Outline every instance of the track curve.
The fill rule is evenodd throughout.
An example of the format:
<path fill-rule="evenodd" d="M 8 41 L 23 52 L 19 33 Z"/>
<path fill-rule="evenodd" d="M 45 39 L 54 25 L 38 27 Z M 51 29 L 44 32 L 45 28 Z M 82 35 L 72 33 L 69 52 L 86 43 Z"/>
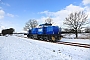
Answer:
<path fill-rule="evenodd" d="M 58 41 L 60 42 L 51 42 L 54 43 L 61 44 L 73 46 L 82 47 L 86 48 L 90 48 L 90 44 L 86 44 L 80 43 L 68 42 Z M 23 37 L 26 38 L 28 37 Z M 39 41 L 40 41 L 40 40 L 39 39 Z"/>
<path fill-rule="evenodd" d="M 55 42 L 58 44 L 62 44 L 66 45 L 75 46 L 87 48 L 90 48 L 90 44 L 85 44 L 79 43 L 67 42 L 59 41 L 61 42 Z"/>

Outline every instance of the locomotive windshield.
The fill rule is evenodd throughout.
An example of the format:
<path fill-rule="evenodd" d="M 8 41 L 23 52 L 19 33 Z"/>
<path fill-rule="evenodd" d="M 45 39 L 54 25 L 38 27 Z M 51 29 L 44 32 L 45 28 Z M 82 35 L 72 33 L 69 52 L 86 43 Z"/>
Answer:
<path fill-rule="evenodd" d="M 52 24 L 48 24 L 46 23 L 44 24 L 40 24 L 39 26 L 43 27 L 52 26 Z"/>

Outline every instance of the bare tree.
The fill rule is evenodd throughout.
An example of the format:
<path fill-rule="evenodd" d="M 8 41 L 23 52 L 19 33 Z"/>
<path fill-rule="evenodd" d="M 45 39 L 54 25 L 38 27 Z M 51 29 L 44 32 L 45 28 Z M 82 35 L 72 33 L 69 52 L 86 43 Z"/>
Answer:
<path fill-rule="evenodd" d="M 68 26 L 67 27 L 74 30 L 76 35 L 76 38 L 78 38 L 78 31 L 82 29 L 82 27 L 86 25 L 88 23 L 86 22 L 87 20 L 88 15 L 83 12 L 85 11 L 80 11 L 78 12 L 72 13 L 67 17 L 65 19 L 64 24 Z"/>
<path fill-rule="evenodd" d="M 52 19 L 50 17 L 46 19 L 45 22 L 45 23 L 52 24 Z"/>
<path fill-rule="evenodd" d="M 28 31 L 30 29 L 35 28 L 38 24 L 37 20 L 33 19 L 30 19 L 26 24 L 24 28 L 25 31 Z"/>

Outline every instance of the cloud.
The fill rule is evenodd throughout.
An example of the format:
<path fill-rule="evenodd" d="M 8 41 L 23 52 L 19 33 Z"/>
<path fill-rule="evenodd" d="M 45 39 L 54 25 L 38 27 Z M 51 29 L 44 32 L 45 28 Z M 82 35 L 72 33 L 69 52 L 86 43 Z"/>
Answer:
<path fill-rule="evenodd" d="M 4 26 L 0 26 L 0 34 L 2 30 L 6 28 Z"/>
<path fill-rule="evenodd" d="M 83 5 L 87 5 L 90 4 L 90 0 L 84 0 L 82 1 Z"/>
<path fill-rule="evenodd" d="M 12 17 L 14 17 L 14 15 L 9 13 L 7 13 L 7 16 Z"/>
<path fill-rule="evenodd" d="M 7 2 L 6 5 L 6 6 L 10 6 Z"/>
<path fill-rule="evenodd" d="M 1 1 L 1 2 L 2 5 L 11 6 L 7 3 L 5 3 Z"/>
<path fill-rule="evenodd" d="M 85 8 L 83 7 L 78 6 L 71 4 L 67 6 L 63 9 L 55 12 L 51 12 L 47 11 L 39 12 L 41 14 L 45 14 L 47 16 L 45 17 L 46 16 L 41 17 L 39 22 L 41 22 L 41 20 L 42 20 L 46 21 L 44 20 L 48 18 L 46 17 L 51 17 L 54 23 L 52 24 L 57 25 L 59 25 L 57 26 L 63 27 L 63 23 L 65 19 L 70 13 L 78 11 L 76 12 L 85 10 Z M 88 8 L 88 7 L 87 6 L 87 8 Z M 39 19 L 38 18 L 38 20 L 39 20 Z"/>
<path fill-rule="evenodd" d="M 1 7 L 0 7 L 1 10 L 3 8 Z"/>
<path fill-rule="evenodd" d="M 3 19 L 5 14 L 6 13 L 2 10 L 0 10 L 0 19 Z"/>
<path fill-rule="evenodd" d="M 6 19 L 7 17 L 20 17 L 18 15 L 13 15 L 14 14 L 6 13 L 4 10 L 0 10 L 0 33 L 2 29 L 7 29 L 7 28 L 15 28 L 16 30 L 17 31 L 20 30 L 20 28 L 16 26 L 19 26 L 19 25 L 15 24 L 10 21 Z M 3 18 L 4 18 L 4 19 Z M 3 20 L 2 20 L 3 19 Z M 6 20 L 5 20 L 6 19 Z"/>
<path fill-rule="evenodd" d="M 14 15 L 9 13 L 5 13 L 5 11 L 4 10 L 0 10 L 0 19 L 2 19 L 6 16 L 13 17 L 17 16 L 15 17 L 20 17 L 18 15 Z"/>
<path fill-rule="evenodd" d="M 5 26 L 3 26 L 1 20 L 0 23 L 0 34 L 2 30 L 5 29 Z"/>
<path fill-rule="evenodd" d="M 16 15 L 14 16 L 18 17 L 20 16 Z"/>
<path fill-rule="evenodd" d="M 9 21 L 3 20 L 1 21 L 0 22 L 0 32 L 4 29 L 13 28 L 17 28 L 17 25 Z M 19 28 L 18 27 L 18 29 L 19 29 Z"/>

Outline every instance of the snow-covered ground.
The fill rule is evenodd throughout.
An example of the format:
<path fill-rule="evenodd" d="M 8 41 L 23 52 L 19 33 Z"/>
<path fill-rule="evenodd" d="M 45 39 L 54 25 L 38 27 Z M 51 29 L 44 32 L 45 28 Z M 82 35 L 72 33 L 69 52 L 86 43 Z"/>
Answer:
<path fill-rule="evenodd" d="M 48 42 L 40 41 L 30 39 L 13 36 L 10 36 L 6 37 L 0 36 L 0 60 L 90 60 L 90 48 L 77 47 L 73 46 L 65 45 L 61 44 L 57 44 Z M 80 40 L 78 39 L 76 40 L 74 39 L 71 41 L 72 40 L 68 40 L 63 38 L 62 40 L 65 41 L 70 41 L 72 42 L 77 41 L 78 43 L 78 41 L 82 43 L 84 43 L 86 41 L 86 44 L 88 40 L 88 44 L 90 44 L 90 40 L 89 39 L 87 40 L 82 41 L 84 39 Z"/>

